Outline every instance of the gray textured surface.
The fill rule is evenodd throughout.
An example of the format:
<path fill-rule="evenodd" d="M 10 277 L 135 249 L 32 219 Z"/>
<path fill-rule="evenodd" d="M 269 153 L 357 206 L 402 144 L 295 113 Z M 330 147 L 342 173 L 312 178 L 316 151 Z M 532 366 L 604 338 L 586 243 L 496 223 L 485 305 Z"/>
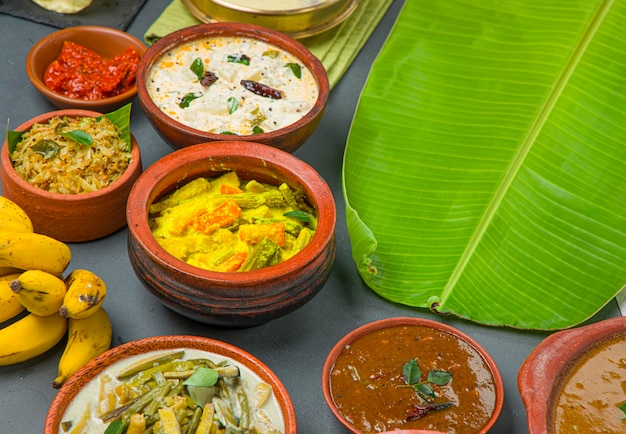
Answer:
<path fill-rule="evenodd" d="M 69 268 L 89 268 L 102 276 L 110 289 L 105 305 L 112 319 L 114 344 L 154 335 L 193 334 L 222 340 L 245 349 L 263 361 L 278 374 L 291 395 L 297 413 L 299 432 L 307 434 L 339 434 L 345 432 L 326 407 L 321 390 L 321 372 L 325 357 L 333 345 L 350 330 L 373 320 L 404 315 L 438 319 L 427 311 L 393 304 L 379 297 L 362 282 L 352 262 L 341 190 L 341 169 L 344 146 L 356 104 L 370 66 L 394 21 L 403 1 L 396 0 L 373 35 L 339 84 L 333 89 L 327 112 L 319 130 L 295 154 L 316 168 L 331 186 L 338 206 L 337 257 L 330 279 L 318 295 L 304 307 L 282 318 L 255 328 L 239 330 L 220 329 L 203 325 L 184 318 L 165 308 L 145 290 L 132 272 L 126 250 L 126 229 L 99 241 L 72 245 L 73 259 Z M 42 432 L 46 411 L 56 392 L 50 385 L 56 374 L 56 364 L 63 350 L 62 343 L 42 357 L 17 365 L 0 368 L 0 433 L 34 433 Z M 54 109 L 29 83 L 24 70 L 25 55 L 34 42 L 56 29 L 6 15 L 0 15 L 0 50 L 3 54 L 0 63 L 0 121 L 15 126 L 33 116 Z M 547 333 L 486 327 L 449 317 L 439 319 L 459 328 L 470 335 L 493 355 L 505 381 L 505 402 L 502 414 L 492 434 L 522 434 L 527 432 L 526 416 L 517 388 L 517 372 L 522 362 Z M 144 168 L 171 151 L 146 120 L 136 102 L 132 114 L 132 131 L 140 143 Z M 140 38 L 169 2 L 165 0 L 148 0 L 127 31 Z M 616 303 L 612 302 L 593 319 L 619 315 Z"/>

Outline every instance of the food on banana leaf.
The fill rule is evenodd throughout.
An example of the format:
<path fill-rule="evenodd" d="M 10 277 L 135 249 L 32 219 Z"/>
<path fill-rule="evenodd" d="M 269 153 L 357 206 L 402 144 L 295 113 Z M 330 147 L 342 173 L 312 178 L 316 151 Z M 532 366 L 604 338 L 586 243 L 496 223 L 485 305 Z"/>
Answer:
<path fill-rule="evenodd" d="M 248 271 L 263 268 L 288 259 L 303 249 L 314 236 L 316 225 L 315 213 L 301 191 L 294 191 L 286 184 L 276 186 L 251 180 L 241 180 L 236 172 L 228 172 L 216 178 L 197 178 L 150 206 L 150 227 L 157 241 L 164 249 L 177 258 L 197 267 L 213 271 L 225 272 Z"/>
<path fill-rule="evenodd" d="M 47 10 L 63 14 L 75 14 L 81 11 L 90 6 L 93 0 L 32 0 L 34 3 Z"/>

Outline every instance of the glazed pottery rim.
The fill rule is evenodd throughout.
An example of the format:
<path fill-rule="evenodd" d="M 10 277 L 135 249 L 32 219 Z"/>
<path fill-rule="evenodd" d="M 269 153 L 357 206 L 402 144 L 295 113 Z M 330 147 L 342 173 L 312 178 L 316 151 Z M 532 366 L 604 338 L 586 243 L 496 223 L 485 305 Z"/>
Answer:
<path fill-rule="evenodd" d="M 522 364 L 518 373 L 518 389 L 527 414 L 529 434 L 537 434 L 554 433 L 554 400 L 558 395 L 564 381 L 582 358 L 590 351 L 605 342 L 617 336 L 626 336 L 626 316 L 618 316 L 573 328 L 558 331 L 546 337 L 534 348 Z M 553 366 L 558 368 L 558 375 L 552 378 L 550 382 L 538 382 L 535 374 L 539 371 L 544 372 Z M 554 345 L 567 357 L 565 361 L 546 356 L 548 352 Z M 590 341 L 576 341 L 576 338 L 585 336 Z"/>
<path fill-rule="evenodd" d="M 25 191 L 29 191 L 34 195 L 39 196 L 47 200 L 56 200 L 70 203 L 88 200 L 94 200 L 112 193 L 117 187 L 122 185 L 130 180 L 141 161 L 139 144 L 131 132 L 131 150 L 132 158 L 122 175 L 110 184 L 96 191 L 71 194 L 66 194 L 47 191 L 33 185 L 26 181 L 16 172 L 7 168 L 6 176 L 13 180 L 18 187 Z M 31 128 L 33 124 L 46 121 L 56 116 L 83 117 L 95 117 L 102 116 L 103 113 L 87 109 L 61 109 L 38 115 L 20 124 L 14 131 L 23 132 Z M 13 165 L 9 153 L 6 139 L 3 144 L 2 154 L 2 158 L 7 159 L 6 164 L 12 169 Z"/>
<path fill-rule="evenodd" d="M 236 284 L 254 283 L 268 274 L 277 278 L 297 274 L 302 267 L 324 254 L 325 248 L 332 241 L 336 224 L 336 211 L 334 199 L 330 188 L 322 177 L 312 166 L 283 150 L 254 142 L 235 141 L 206 142 L 185 147 L 171 152 L 154 163 L 141 174 L 131 190 L 128 200 L 131 205 L 127 207 L 127 223 L 129 234 L 151 259 L 161 266 L 183 274 L 203 279 L 226 281 Z M 307 193 L 307 198 L 317 211 L 318 223 L 314 236 L 301 252 L 284 261 L 268 267 L 244 272 L 219 272 L 206 270 L 189 264 L 168 253 L 156 240 L 150 231 L 148 223 L 148 209 L 152 201 L 164 192 L 172 184 L 164 185 L 162 190 L 154 194 L 154 187 L 171 175 L 172 172 L 152 173 L 173 162 L 179 162 L 174 170 L 181 170 L 201 159 L 187 159 L 189 153 L 208 161 L 218 159 L 211 164 L 222 165 L 221 158 L 240 157 L 262 161 L 264 165 L 270 164 L 291 173 L 308 192 L 321 193 L 318 197 Z M 327 220 L 321 218 L 323 209 L 332 210 L 332 218 Z M 135 206 L 146 210 L 141 216 L 132 211 Z M 258 157 L 258 151 L 264 152 L 265 157 L 269 154 L 271 158 Z M 152 189 L 148 190 L 144 184 L 148 182 Z"/>
<path fill-rule="evenodd" d="M 481 429 L 481 433 L 489 431 L 499 418 L 504 404 L 504 385 L 502 377 L 495 361 L 485 348 L 467 334 L 456 328 L 445 323 L 424 318 L 410 317 L 390 317 L 363 324 L 345 335 L 332 347 L 327 356 L 322 371 L 322 386 L 324 398 L 329 408 L 338 421 L 352 433 L 361 433 L 351 423 L 346 420 L 334 403 L 330 389 L 330 374 L 338 357 L 346 346 L 360 337 L 379 330 L 402 325 L 430 327 L 453 335 L 467 343 L 480 355 L 490 372 L 494 382 L 495 401 L 493 413 Z"/>
<path fill-rule="evenodd" d="M 145 85 L 153 65 L 166 53 L 181 44 L 198 39 L 219 36 L 237 36 L 255 39 L 274 45 L 290 53 L 303 62 L 311 72 L 316 81 L 318 89 L 318 98 L 315 103 L 305 115 L 296 121 L 279 129 L 262 133 L 236 136 L 238 140 L 261 142 L 279 136 L 287 136 L 307 125 L 312 120 L 324 112 L 327 100 L 330 92 L 328 77 L 325 68 L 319 59 L 314 55 L 300 42 L 283 33 L 264 27 L 252 24 L 229 22 L 202 23 L 173 32 L 161 38 L 149 47 L 145 54 L 140 60 L 137 72 L 137 93 L 140 102 L 146 112 L 150 112 L 153 116 L 176 130 L 195 136 L 200 137 L 207 141 L 229 141 L 234 139 L 223 134 L 204 131 L 188 126 L 165 114 L 156 104 L 150 96 Z M 300 52 L 310 54 L 304 59 Z"/>
<path fill-rule="evenodd" d="M 56 100 L 66 106 L 76 106 L 77 108 L 81 106 L 85 108 L 101 106 L 115 105 L 132 98 L 137 94 L 138 89 L 137 82 L 124 92 L 110 97 L 94 100 L 87 100 L 72 98 L 68 97 L 49 88 L 45 83 L 39 71 L 35 70 L 32 58 L 47 46 L 51 40 L 70 40 L 63 37 L 67 35 L 74 35 L 78 33 L 87 33 L 91 32 L 95 34 L 118 37 L 134 42 L 133 46 L 142 48 L 138 51 L 141 58 L 147 49 L 145 45 L 140 39 L 129 33 L 112 27 L 97 25 L 83 25 L 64 28 L 51 33 L 43 37 L 32 46 L 27 55 L 26 66 L 27 75 L 32 84 L 45 96 L 50 99 Z"/>
<path fill-rule="evenodd" d="M 296 415 L 294 406 L 290 396 L 282 381 L 275 372 L 271 370 L 269 366 L 253 355 L 245 350 L 227 342 L 207 337 L 191 335 L 163 335 L 143 338 L 126 342 L 111 348 L 104 353 L 92 359 L 78 370 L 59 390 L 53 399 L 46 416 L 44 434 L 58 434 L 58 428 L 64 413 L 75 395 L 99 374 L 115 363 L 129 357 L 154 351 L 184 349 L 191 349 L 205 351 L 235 360 L 236 363 L 245 365 L 265 382 L 271 385 L 283 417 L 286 433 L 296 433 Z M 68 403 L 63 401 L 69 398 Z M 84 378 L 89 374 L 89 378 Z"/>

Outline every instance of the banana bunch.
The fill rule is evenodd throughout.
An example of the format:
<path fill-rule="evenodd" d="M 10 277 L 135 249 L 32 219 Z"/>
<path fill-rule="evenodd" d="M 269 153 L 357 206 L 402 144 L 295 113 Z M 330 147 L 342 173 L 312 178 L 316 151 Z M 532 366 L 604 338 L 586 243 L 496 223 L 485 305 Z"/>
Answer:
<path fill-rule="evenodd" d="M 107 313 L 102 307 L 107 291 L 106 285 L 99 276 L 88 270 L 80 269 L 72 271 L 64 279 L 63 275 L 71 260 L 70 246 L 52 238 L 35 232 L 29 217 L 19 206 L 5 197 L 0 195 L 0 366 L 19 363 L 41 355 L 55 346 L 67 335 L 67 341 L 58 365 L 58 375 L 52 383 L 53 387 L 58 388 L 81 367 L 93 358 L 110 348 L 112 336 L 111 322 Z"/>

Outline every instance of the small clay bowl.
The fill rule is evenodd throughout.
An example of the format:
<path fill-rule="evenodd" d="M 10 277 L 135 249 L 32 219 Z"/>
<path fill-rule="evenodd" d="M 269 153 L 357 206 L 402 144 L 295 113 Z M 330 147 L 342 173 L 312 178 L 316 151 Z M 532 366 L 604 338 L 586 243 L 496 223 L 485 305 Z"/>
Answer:
<path fill-rule="evenodd" d="M 134 47 L 141 57 L 146 50 L 146 46 L 138 39 L 129 33 L 113 28 L 101 26 L 75 26 L 56 31 L 46 36 L 33 45 L 27 56 L 26 63 L 26 70 L 28 77 L 35 88 L 55 106 L 60 109 L 78 108 L 97 111 L 105 113 L 112 111 L 132 101 L 138 92 L 136 84 L 126 91 L 117 95 L 107 98 L 95 100 L 87 100 L 70 98 L 51 89 L 44 83 L 44 74 L 48 67 L 58 56 L 65 41 L 71 41 L 94 51 L 104 58 L 110 59 L 122 53 L 129 47 Z"/>
<path fill-rule="evenodd" d="M 169 145 L 175 148 L 181 148 L 195 144 L 208 142 L 229 141 L 234 140 L 233 135 L 206 132 L 187 126 L 164 113 L 155 103 L 149 95 L 146 84 L 152 68 L 160 58 L 180 45 L 195 40 L 216 37 L 239 37 L 256 39 L 273 45 L 292 54 L 311 71 L 317 83 L 319 96 L 312 108 L 301 118 L 295 122 L 277 130 L 248 135 L 239 135 L 234 139 L 266 144 L 292 153 L 308 139 L 318 126 L 324 114 L 329 94 L 328 78 L 323 65 L 303 44 L 284 34 L 264 27 L 248 24 L 230 22 L 202 24 L 182 29 L 171 33 L 162 38 L 150 47 L 140 61 L 137 77 L 139 102 L 154 128 Z"/>
<path fill-rule="evenodd" d="M 291 154 L 269 146 L 251 142 L 232 141 L 199 144 L 174 151 L 153 164 L 140 176 L 129 195 L 127 213 L 129 258 L 134 271 L 149 292 L 166 306 L 184 316 L 204 323 L 229 327 L 246 327 L 260 324 L 284 315 L 302 306 L 317 294 L 328 279 L 335 257 L 334 231 L 336 222 L 336 211 L 333 196 L 327 184 L 313 168 Z M 214 177 L 227 171 L 236 171 L 241 179 L 251 179 L 276 185 L 285 182 L 293 189 L 301 189 L 316 212 L 318 220 L 315 235 L 303 250 L 287 260 L 265 268 L 244 272 L 218 272 L 205 270 L 188 264 L 171 255 L 157 243 L 148 224 L 148 209 L 151 204 L 176 188 L 198 177 Z"/>
<path fill-rule="evenodd" d="M 59 428 L 66 410 L 81 390 L 91 381 L 114 364 L 130 357 L 155 351 L 185 349 L 200 350 L 231 359 L 238 366 L 248 368 L 264 382 L 270 385 L 281 412 L 285 428 L 285 434 L 296 434 L 296 416 L 292 401 L 286 389 L 279 378 L 268 366 L 251 354 L 239 348 L 225 342 L 203 337 L 183 335 L 150 337 L 125 343 L 113 348 L 91 360 L 71 377 L 62 387 L 55 396 L 47 413 L 44 429 L 44 434 L 58 434 L 62 432 Z"/>
<path fill-rule="evenodd" d="M 618 317 L 604 320 L 584 326 L 560 331 L 549 336 L 545 339 L 533 350 L 522 364 L 518 374 L 518 388 L 527 413 L 527 417 L 529 434 L 543 434 L 554 433 L 554 413 L 559 391 L 565 379 L 581 358 L 591 349 L 598 345 L 603 341 L 616 336 L 626 336 L 626 317 Z"/>
<path fill-rule="evenodd" d="M 492 358 L 483 347 L 470 337 L 454 327 L 432 320 L 409 317 L 396 317 L 376 321 L 366 324 L 352 331 L 339 340 L 331 350 L 326 358 L 322 372 L 322 387 L 325 401 L 333 414 L 342 425 L 351 433 L 362 434 L 361 430 L 346 418 L 337 404 L 334 397 L 332 382 L 337 373 L 337 361 L 345 350 L 355 345 L 355 341 L 372 333 L 380 332 L 393 327 L 392 332 L 396 333 L 395 328 L 402 327 L 424 327 L 433 329 L 459 341 L 461 346 L 473 349 L 475 363 L 482 359 L 485 370 L 476 368 L 477 364 L 472 364 L 474 373 L 480 373 L 483 378 L 491 377 L 495 394 L 491 416 L 477 432 L 482 434 L 486 433 L 493 427 L 500 415 L 504 401 L 504 386 L 499 370 Z M 419 366 L 419 361 L 429 356 L 420 354 L 420 342 L 416 341 L 414 335 L 409 346 L 401 340 L 391 341 L 386 357 L 392 359 L 397 357 L 395 348 L 415 349 L 409 355 L 398 364 L 398 372 L 401 376 L 403 363 L 412 358 L 416 358 Z M 433 431 L 417 426 L 408 427 L 404 424 L 399 431 L 389 431 L 389 433 L 430 433 L 447 432 L 454 429 L 454 426 L 447 427 L 439 426 L 432 427 Z M 355 362 L 353 366 L 362 377 L 370 374 L 366 369 Z M 447 363 L 447 353 L 442 350 L 439 359 L 437 368 L 443 369 L 439 363 Z M 434 422 L 427 420 L 428 414 L 423 419 L 425 426 L 433 426 Z M 365 353 L 359 352 L 362 360 L 370 359 Z M 421 365 L 422 378 L 425 379 L 426 369 Z M 451 387 L 454 389 L 454 371 L 450 371 L 452 375 Z M 357 387 L 346 386 L 346 394 Z M 379 368 L 385 372 L 393 368 L 386 366 Z M 437 346 L 436 336 L 428 339 Z M 455 418 L 453 424 L 464 423 Z M 455 389 L 459 396 L 458 400 L 462 400 L 459 390 Z M 372 363 L 377 363 L 376 359 L 372 359 Z M 360 413 L 359 417 L 366 417 Z M 393 420 L 393 415 L 388 417 Z M 415 404 L 420 403 L 417 399 Z M 380 406 L 386 405 L 381 402 Z M 356 351 L 366 351 L 362 349 Z"/>
<path fill-rule="evenodd" d="M 139 146 L 135 138 L 131 134 L 131 162 L 123 174 L 107 187 L 97 191 L 78 194 L 64 194 L 48 192 L 32 185 L 19 176 L 13 168 L 6 139 L 0 153 L 0 177 L 2 184 L 2 194 L 12 200 L 26 211 L 32 221 L 35 232 L 43 234 L 64 242 L 81 242 L 94 240 L 109 235 L 125 226 L 126 200 L 135 181 L 142 172 L 142 164 Z M 103 114 L 95 111 L 76 109 L 65 109 L 41 114 L 19 125 L 14 131 L 27 131 L 33 124 L 45 122 L 54 116 L 95 117 Z"/>

